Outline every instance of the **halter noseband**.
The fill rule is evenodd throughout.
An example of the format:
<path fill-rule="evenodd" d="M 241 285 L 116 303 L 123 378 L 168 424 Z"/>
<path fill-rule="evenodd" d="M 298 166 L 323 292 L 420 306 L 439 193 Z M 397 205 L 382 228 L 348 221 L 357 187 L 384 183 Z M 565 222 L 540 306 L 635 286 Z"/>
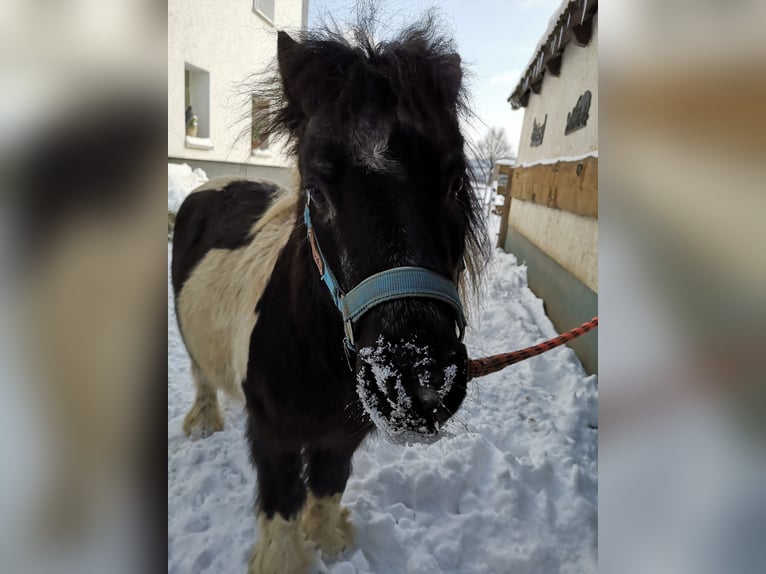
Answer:
<path fill-rule="evenodd" d="M 342 316 L 345 334 L 344 343 L 347 350 L 356 352 L 353 330 L 353 325 L 368 311 L 376 306 L 389 301 L 406 298 L 427 298 L 439 300 L 451 306 L 456 314 L 456 321 L 459 331 L 459 341 L 463 339 L 466 323 L 463 307 L 455 284 L 441 275 L 425 268 L 408 266 L 392 268 L 373 275 L 365 279 L 348 292 L 344 293 L 329 266 L 319 246 L 310 217 L 310 196 L 308 196 L 304 210 L 304 220 L 313 258 L 318 269 L 322 280 L 328 288 L 334 304 Z"/>

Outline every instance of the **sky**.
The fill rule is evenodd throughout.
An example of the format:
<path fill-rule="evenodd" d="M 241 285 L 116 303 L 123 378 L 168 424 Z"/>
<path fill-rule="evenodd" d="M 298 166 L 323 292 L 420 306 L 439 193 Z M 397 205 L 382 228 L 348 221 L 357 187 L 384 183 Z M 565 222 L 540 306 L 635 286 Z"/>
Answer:
<path fill-rule="evenodd" d="M 550 17 L 562 0 L 382 0 L 381 5 L 382 21 L 386 23 L 380 35 L 384 38 L 417 19 L 430 8 L 436 7 L 445 26 L 451 31 L 463 63 L 469 74 L 468 85 L 473 111 L 479 117 L 475 124 L 464 126 L 468 140 L 476 141 L 491 127 L 504 127 L 514 151 L 517 152 L 523 118 L 523 110 L 513 111 L 507 99 L 529 61 L 541 35 L 545 32 Z M 309 27 L 314 26 L 330 15 L 340 24 L 354 19 L 356 0 L 309 0 Z"/>

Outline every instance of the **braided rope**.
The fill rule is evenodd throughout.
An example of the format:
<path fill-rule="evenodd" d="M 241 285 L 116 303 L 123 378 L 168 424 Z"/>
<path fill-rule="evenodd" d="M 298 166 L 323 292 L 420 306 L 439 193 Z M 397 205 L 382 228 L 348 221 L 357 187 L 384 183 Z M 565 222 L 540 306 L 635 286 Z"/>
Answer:
<path fill-rule="evenodd" d="M 494 355 L 478 359 L 468 360 L 468 380 L 478 377 L 482 377 L 501 370 L 510 365 L 543 353 L 566 343 L 594 329 L 598 324 L 598 316 L 556 337 L 538 344 L 513 352 Z"/>

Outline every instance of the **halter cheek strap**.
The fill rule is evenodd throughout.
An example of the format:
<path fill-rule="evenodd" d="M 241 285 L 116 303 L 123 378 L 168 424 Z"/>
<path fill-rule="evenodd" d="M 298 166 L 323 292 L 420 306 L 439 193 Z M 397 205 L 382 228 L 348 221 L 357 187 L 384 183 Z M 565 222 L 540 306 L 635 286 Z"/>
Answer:
<path fill-rule="evenodd" d="M 353 330 L 354 323 L 372 308 L 386 302 L 406 298 L 426 298 L 438 300 L 450 305 L 455 312 L 461 342 L 467 325 L 461 301 L 455 284 L 441 275 L 425 268 L 408 266 L 389 269 L 373 275 L 365 279 L 348 292 L 344 293 L 329 266 L 320 248 L 310 217 L 310 196 L 307 200 L 304 210 L 304 220 L 313 258 L 322 279 L 343 319 L 345 336 L 344 342 L 347 349 L 356 352 Z"/>

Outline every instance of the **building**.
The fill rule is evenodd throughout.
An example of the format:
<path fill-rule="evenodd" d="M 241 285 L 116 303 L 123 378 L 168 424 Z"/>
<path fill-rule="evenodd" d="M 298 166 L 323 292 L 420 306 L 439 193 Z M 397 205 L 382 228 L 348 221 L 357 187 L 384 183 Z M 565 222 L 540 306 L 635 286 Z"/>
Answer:
<path fill-rule="evenodd" d="M 565 0 L 554 14 L 533 55 L 528 67 L 508 99 L 513 108 L 525 110 L 517 163 L 513 168 L 504 191 L 506 196 L 499 239 L 501 246 L 527 264 L 530 288 L 544 300 L 547 314 L 559 331 L 569 329 L 597 315 L 598 297 L 598 2 L 594 0 Z M 597 335 L 593 332 L 571 343 L 588 372 L 597 372 Z"/>
<path fill-rule="evenodd" d="M 247 101 L 246 82 L 253 74 L 262 71 L 276 58 L 277 30 L 297 31 L 307 26 L 308 0 L 230 0 L 224 3 L 213 0 L 168 0 L 168 161 L 174 163 L 186 163 L 204 169 L 209 176 L 234 175 L 253 179 L 265 178 L 287 186 L 292 180 L 292 164 L 279 143 L 261 137 L 251 119 L 252 106 L 258 106 L 259 101 Z"/>

